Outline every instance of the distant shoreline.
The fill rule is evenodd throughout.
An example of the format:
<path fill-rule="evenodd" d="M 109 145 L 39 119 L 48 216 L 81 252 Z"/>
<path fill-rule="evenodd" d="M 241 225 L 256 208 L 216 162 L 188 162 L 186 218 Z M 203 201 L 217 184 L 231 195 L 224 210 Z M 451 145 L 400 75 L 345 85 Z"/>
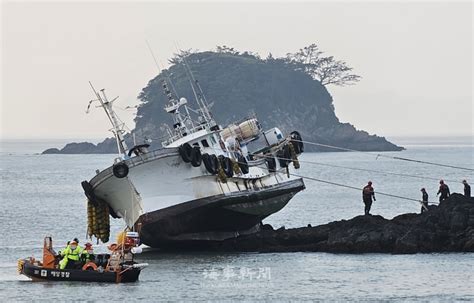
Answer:
<path fill-rule="evenodd" d="M 398 144 L 406 146 L 415 145 L 473 145 L 474 141 L 474 136 L 464 135 L 466 136 L 385 136 L 389 141 Z"/>
<path fill-rule="evenodd" d="M 85 138 L 77 139 L 73 138 L 65 139 L 41 139 L 0 139 L 0 151 L 3 153 L 20 153 L 39 154 L 47 148 L 54 147 L 60 148 L 66 144 L 73 141 L 78 141 L 99 142 L 104 139 L 83 139 Z M 396 144 L 402 145 L 408 148 L 420 146 L 437 146 L 441 147 L 458 146 L 474 146 L 474 136 L 396 136 L 385 137 Z"/>

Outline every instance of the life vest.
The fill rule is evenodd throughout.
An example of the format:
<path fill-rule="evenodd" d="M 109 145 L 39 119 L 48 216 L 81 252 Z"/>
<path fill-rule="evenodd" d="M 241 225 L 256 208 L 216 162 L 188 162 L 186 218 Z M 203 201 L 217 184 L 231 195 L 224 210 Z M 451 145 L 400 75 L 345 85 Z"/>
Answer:
<path fill-rule="evenodd" d="M 70 260 L 77 261 L 79 261 L 81 253 L 82 253 L 82 248 L 78 245 L 73 251 L 69 245 L 64 251 L 63 254 L 64 255 Z"/>

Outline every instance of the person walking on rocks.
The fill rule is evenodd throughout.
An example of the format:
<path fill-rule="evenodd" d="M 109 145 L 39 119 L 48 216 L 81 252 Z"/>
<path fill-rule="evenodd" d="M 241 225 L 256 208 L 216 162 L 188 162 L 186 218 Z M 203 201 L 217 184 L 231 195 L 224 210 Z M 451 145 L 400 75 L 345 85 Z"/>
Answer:
<path fill-rule="evenodd" d="M 467 181 L 468 180 L 463 180 L 462 182 L 464 185 L 464 193 L 465 197 L 470 198 L 471 196 L 471 188 Z"/>
<path fill-rule="evenodd" d="M 370 180 L 367 185 L 363 188 L 362 193 L 363 203 L 364 201 L 365 207 L 365 215 L 369 215 L 372 203 L 374 201 L 376 201 L 375 196 L 374 188 L 372 187 L 372 183 Z"/>
<path fill-rule="evenodd" d="M 444 182 L 444 180 L 440 180 L 440 184 L 439 189 L 437 193 L 437 197 L 440 193 L 441 194 L 439 198 L 439 202 L 441 202 L 447 199 L 450 195 L 450 191 L 448 185 L 447 186 Z"/>
<path fill-rule="evenodd" d="M 428 205 L 428 201 L 429 197 L 425 189 L 426 188 L 421 188 L 422 196 L 422 202 L 421 213 L 427 211 Z"/>

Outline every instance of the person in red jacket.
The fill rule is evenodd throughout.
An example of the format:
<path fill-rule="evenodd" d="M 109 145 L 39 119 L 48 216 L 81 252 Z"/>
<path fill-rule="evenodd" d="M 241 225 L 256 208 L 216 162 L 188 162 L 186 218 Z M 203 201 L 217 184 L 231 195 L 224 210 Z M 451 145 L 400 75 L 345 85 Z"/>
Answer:
<path fill-rule="evenodd" d="M 445 200 L 450 196 L 450 192 L 449 188 L 444 182 L 444 180 L 440 180 L 440 184 L 439 189 L 437 193 L 437 196 L 440 195 L 439 200 L 439 202 L 441 202 Z"/>
<path fill-rule="evenodd" d="M 374 188 L 372 187 L 372 183 L 370 180 L 367 185 L 363 188 L 362 193 L 363 203 L 364 201 L 365 207 L 365 215 L 369 215 L 370 213 L 371 206 L 373 201 L 376 201 L 375 196 Z"/>

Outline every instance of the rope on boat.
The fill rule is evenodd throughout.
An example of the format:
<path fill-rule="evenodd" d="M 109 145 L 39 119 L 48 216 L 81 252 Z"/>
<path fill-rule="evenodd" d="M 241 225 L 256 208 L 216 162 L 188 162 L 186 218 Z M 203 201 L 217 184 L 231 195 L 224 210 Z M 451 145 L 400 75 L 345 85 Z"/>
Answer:
<path fill-rule="evenodd" d="M 357 152 L 371 155 L 372 156 L 388 158 L 392 159 L 405 161 L 418 163 L 438 166 L 464 170 L 470 171 L 474 171 L 474 168 L 470 168 L 462 167 L 446 164 L 444 164 L 432 162 L 406 158 L 381 154 L 375 154 L 371 152 L 357 150 L 346 148 L 340 147 L 324 144 L 313 142 L 301 140 L 296 140 L 292 139 L 292 141 L 305 143 L 306 144 L 324 147 L 329 148 L 346 151 Z"/>
<path fill-rule="evenodd" d="M 362 171 L 378 173 L 382 174 L 400 176 L 414 178 L 432 180 L 439 181 L 441 178 L 437 178 L 425 176 L 414 175 L 399 173 L 384 171 L 376 170 L 361 168 L 351 167 L 324 163 L 312 161 L 298 159 L 299 162 L 317 165 L 332 167 L 345 169 Z M 445 182 L 446 181 L 455 183 L 459 183 L 462 181 L 458 181 L 442 178 Z M 275 158 L 290 161 L 293 159 L 276 157 L 276 155 Z"/>
<path fill-rule="evenodd" d="M 288 173 L 291 175 L 297 177 L 314 181 L 328 184 L 337 186 L 342 187 L 353 189 L 360 191 L 361 191 L 361 189 L 357 187 L 352 186 L 334 182 L 315 178 L 291 173 Z M 390 194 L 385 192 L 375 191 L 376 194 L 379 195 L 385 196 L 402 199 L 421 203 L 423 201 L 420 201 L 420 200 L 402 196 Z M 428 201 L 428 203 L 435 204 L 439 202 L 436 202 Z"/>
<path fill-rule="evenodd" d="M 318 182 L 332 185 L 351 189 L 359 191 L 361 191 L 361 188 L 349 185 L 334 182 L 320 179 L 312 177 L 306 176 L 301 175 L 287 172 L 287 174 L 293 176 L 309 180 Z M 402 196 L 390 194 L 384 192 L 376 191 L 374 192 L 378 195 L 387 196 L 406 200 L 418 202 L 418 203 L 422 203 L 422 201 L 420 200 Z M 259 167 L 267 170 L 269 169 L 265 166 L 257 166 Z M 434 204 L 438 204 L 438 202 L 428 201 L 428 203 Z"/>
<path fill-rule="evenodd" d="M 286 174 L 289 176 L 293 176 L 309 180 L 318 182 L 332 185 L 351 189 L 359 191 L 361 190 L 359 187 L 338 183 L 307 176 L 300 175 L 298 174 L 290 173 L 287 166 Z M 402 196 L 387 193 L 378 191 L 374 191 L 379 195 L 411 201 L 419 202 L 426 210 L 427 208 L 423 204 L 421 200 Z M 274 158 L 286 160 L 295 164 L 295 159 L 284 158 L 273 156 L 264 156 L 264 158 Z M 270 171 L 267 166 L 256 166 L 266 170 Z M 428 201 L 426 203 L 437 204 L 439 202 Z M 298 162 L 304 162 L 300 160 L 296 160 Z"/>

